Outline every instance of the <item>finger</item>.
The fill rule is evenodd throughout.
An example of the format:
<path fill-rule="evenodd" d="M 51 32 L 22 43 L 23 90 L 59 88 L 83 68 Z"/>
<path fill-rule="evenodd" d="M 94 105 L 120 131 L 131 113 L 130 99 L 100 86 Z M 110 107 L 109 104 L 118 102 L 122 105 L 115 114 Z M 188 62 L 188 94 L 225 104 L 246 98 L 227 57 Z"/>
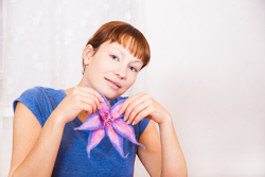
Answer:
<path fill-rule="evenodd" d="M 150 104 L 148 101 L 145 101 L 139 104 L 133 108 L 130 115 L 128 116 L 130 121 L 127 123 L 132 123 L 133 121 L 140 112 L 147 108 Z"/>
<path fill-rule="evenodd" d="M 80 94 L 87 99 L 92 98 L 96 98 L 95 101 L 96 99 L 97 108 L 100 109 L 101 109 L 101 107 L 100 102 L 104 102 L 104 100 L 99 93 L 95 91 L 95 90 L 91 88 L 90 90 L 87 90 L 89 88 L 85 88 L 86 89 L 84 90 L 83 90 L 84 88 L 80 88 L 81 89 L 81 93 Z"/>
<path fill-rule="evenodd" d="M 92 88 L 88 89 L 98 98 L 100 102 L 104 103 L 105 101 L 101 95 L 100 96 L 99 92 Z"/>
<path fill-rule="evenodd" d="M 121 113 L 122 115 L 123 111 L 124 113 L 127 107 L 130 103 L 131 102 L 136 99 L 142 95 L 142 93 L 136 93 L 138 94 L 129 97 L 123 104 L 121 108 L 120 114 Z"/>
<path fill-rule="evenodd" d="M 124 117 L 125 122 L 126 120 L 130 120 L 128 119 L 139 112 L 133 112 L 139 110 L 134 108 L 136 108 L 140 105 L 144 103 L 146 101 L 142 99 L 142 97 L 138 99 L 136 99 L 128 105 L 126 109 L 125 108 Z"/>
<path fill-rule="evenodd" d="M 123 104 L 121 108 L 120 114 L 121 114 L 126 111 L 129 104 L 132 104 L 130 103 L 137 99 L 141 97 L 143 94 L 144 93 L 139 93 L 137 94 L 132 96 L 127 99 Z"/>
<path fill-rule="evenodd" d="M 82 97 L 80 98 L 82 102 L 88 105 L 92 108 L 92 112 L 96 112 L 97 109 L 100 105 L 98 99 L 93 96 L 85 96 L 87 97 Z"/>
<path fill-rule="evenodd" d="M 148 109 L 145 109 L 138 114 L 134 120 L 133 119 L 132 125 L 135 125 L 139 123 L 142 119 L 146 117 L 151 113 L 151 109 L 150 108 L 146 108 Z"/>
<path fill-rule="evenodd" d="M 93 95 L 91 95 L 91 98 L 94 102 L 95 107 L 96 111 L 97 109 L 101 109 L 100 100 L 98 100 L 98 98 Z"/>
<path fill-rule="evenodd" d="M 139 105 L 134 108 L 131 115 L 128 117 L 127 124 L 131 124 L 132 122 L 135 118 L 137 114 L 138 114 L 145 109 L 147 108 L 145 107 L 149 106 L 145 103 L 143 103 Z"/>
<path fill-rule="evenodd" d="M 80 96 L 79 98 L 82 104 L 83 103 L 91 106 L 94 113 L 94 111 L 98 108 L 99 109 L 101 109 L 97 107 L 101 106 L 99 105 L 99 101 L 98 100 L 94 98 L 95 97 L 90 95 L 86 95 L 84 96 Z"/>
<path fill-rule="evenodd" d="M 144 102 L 146 102 L 150 103 L 149 100 L 149 98 L 150 96 L 144 93 L 142 93 L 140 94 L 129 103 L 128 102 L 127 109 L 126 107 L 124 111 L 125 113 L 125 120 L 127 120 L 130 116 L 131 118 L 131 114 L 135 114 L 132 116 L 136 116 L 134 115 L 138 113 L 136 112 L 137 113 L 133 113 L 134 111 L 133 109 Z"/>
<path fill-rule="evenodd" d="M 133 111 L 134 108 L 141 104 L 145 101 L 142 97 L 138 97 L 138 100 L 137 98 L 133 100 L 128 104 L 126 109 L 125 110 L 124 120 L 126 121 L 130 116 L 131 118 L 131 115 Z"/>
<path fill-rule="evenodd" d="M 81 106 L 83 111 L 84 109 L 88 114 L 92 114 L 93 112 L 92 107 L 89 105 L 84 103 L 83 102 Z"/>
<path fill-rule="evenodd" d="M 97 105 L 96 104 L 95 99 L 94 101 L 91 97 L 87 99 L 85 99 L 84 97 L 82 101 L 86 104 L 91 107 L 92 111 L 93 112 L 97 111 L 96 110 Z"/>
<path fill-rule="evenodd" d="M 84 86 L 82 87 L 78 87 L 87 94 L 92 94 L 100 100 L 100 102 L 102 102 L 103 104 L 104 100 L 102 97 L 95 89 L 91 88 L 89 88 Z"/>

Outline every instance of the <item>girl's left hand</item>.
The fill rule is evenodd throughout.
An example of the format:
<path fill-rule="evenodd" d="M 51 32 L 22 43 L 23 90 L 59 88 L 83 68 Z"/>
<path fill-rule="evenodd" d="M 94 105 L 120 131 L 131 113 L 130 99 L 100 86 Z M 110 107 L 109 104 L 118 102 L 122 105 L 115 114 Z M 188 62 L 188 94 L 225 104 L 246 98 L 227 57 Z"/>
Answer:
<path fill-rule="evenodd" d="M 131 124 L 134 125 L 136 124 L 144 118 L 146 118 L 152 120 L 157 123 L 160 124 L 171 119 L 171 117 L 168 111 L 161 105 L 153 99 L 150 95 L 141 92 L 128 98 L 123 104 L 121 110 L 120 114 L 124 113 L 124 121 L 127 121 L 127 124 Z"/>

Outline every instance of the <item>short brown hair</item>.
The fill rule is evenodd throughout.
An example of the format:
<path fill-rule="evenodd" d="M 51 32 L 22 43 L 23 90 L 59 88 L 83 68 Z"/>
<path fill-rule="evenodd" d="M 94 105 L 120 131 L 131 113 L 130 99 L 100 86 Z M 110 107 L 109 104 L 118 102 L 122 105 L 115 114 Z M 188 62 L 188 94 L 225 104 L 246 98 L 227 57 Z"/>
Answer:
<path fill-rule="evenodd" d="M 125 48 L 129 47 L 128 48 L 128 49 L 133 56 L 142 60 L 143 61 L 143 65 L 141 69 L 147 65 L 149 63 L 150 59 L 150 48 L 148 43 L 146 39 L 142 33 L 137 29 L 131 25 L 125 22 L 119 21 L 112 21 L 102 25 L 95 33 L 92 37 L 87 43 L 86 46 L 89 44 L 93 47 L 96 52 L 98 48 L 99 48 L 101 44 L 107 41 L 113 42 L 117 42 Z M 82 61 L 83 69 L 83 74 L 85 69 L 84 65 L 84 61 Z"/>

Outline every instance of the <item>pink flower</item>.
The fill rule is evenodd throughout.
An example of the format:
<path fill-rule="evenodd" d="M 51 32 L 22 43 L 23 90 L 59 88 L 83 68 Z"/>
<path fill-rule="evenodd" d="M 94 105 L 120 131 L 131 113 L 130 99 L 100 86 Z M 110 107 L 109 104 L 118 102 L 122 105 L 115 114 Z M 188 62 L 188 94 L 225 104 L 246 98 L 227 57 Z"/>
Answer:
<path fill-rule="evenodd" d="M 106 135 L 108 136 L 110 141 L 115 149 L 118 151 L 122 158 L 125 158 L 129 155 L 124 155 L 123 148 L 123 138 L 127 139 L 133 143 L 139 145 L 144 148 L 143 144 L 138 143 L 135 137 L 134 129 L 131 125 L 127 125 L 121 118 L 125 115 L 124 114 L 120 115 L 119 113 L 122 105 L 126 99 L 119 100 L 114 106 L 110 108 L 109 102 L 106 99 L 104 95 L 99 92 L 104 99 L 106 103 L 101 103 L 102 110 L 98 110 L 98 113 L 94 113 L 87 118 L 87 120 L 80 126 L 73 129 L 76 130 L 87 130 L 91 131 L 88 138 L 88 143 L 87 148 L 88 158 L 90 158 L 90 151 L 98 145 L 104 137 Z"/>

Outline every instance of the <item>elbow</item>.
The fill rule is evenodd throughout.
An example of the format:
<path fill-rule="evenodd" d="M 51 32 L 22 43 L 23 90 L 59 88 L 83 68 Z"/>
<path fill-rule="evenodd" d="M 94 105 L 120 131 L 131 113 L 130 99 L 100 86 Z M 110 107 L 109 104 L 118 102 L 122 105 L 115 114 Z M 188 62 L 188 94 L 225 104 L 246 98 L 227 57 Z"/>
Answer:
<path fill-rule="evenodd" d="M 188 177 L 187 169 L 186 168 L 184 169 L 180 171 L 179 171 L 172 176 L 179 177 Z"/>
<path fill-rule="evenodd" d="M 17 177 L 18 176 L 15 172 L 15 170 L 10 170 L 8 176 L 9 177 Z"/>
<path fill-rule="evenodd" d="M 188 174 L 187 173 L 183 173 L 181 174 L 177 174 L 176 177 L 188 177 Z"/>
<path fill-rule="evenodd" d="M 9 177 L 14 177 L 14 171 L 11 171 L 10 169 L 8 176 Z"/>
<path fill-rule="evenodd" d="M 163 177 L 188 177 L 188 175 L 187 170 L 182 170 L 184 171 L 162 171 L 160 176 Z"/>
<path fill-rule="evenodd" d="M 20 177 L 22 176 L 18 174 L 16 169 L 10 169 L 8 176 L 9 177 Z M 23 176 L 24 176 L 24 175 L 23 174 Z"/>
<path fill-rule="evenodd" d="M 161 174 L 161 177 L 188 177 L 188 175 L 186 174 L 178 174 L 172 173 L 169 173 L 165 174 Z"/>
<path fill-rule="evenodd" d="M 8 177 L 14 177 L 14 169 L 12 168 L 10 168 L 8 175 Z"/>

